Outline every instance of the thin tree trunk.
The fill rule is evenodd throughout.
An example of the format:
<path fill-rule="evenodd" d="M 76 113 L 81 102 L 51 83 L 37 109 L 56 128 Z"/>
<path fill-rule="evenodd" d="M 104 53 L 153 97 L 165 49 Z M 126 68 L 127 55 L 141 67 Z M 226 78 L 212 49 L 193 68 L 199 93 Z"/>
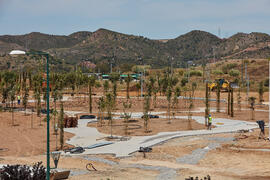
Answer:
<path fill-rule="evenodd" d="M 64 143 L 64 115 L 63 102 L 61 101 L 60 107 L 61 105 L 60 120 L 60 145 L 61 149 L 63 149 Z"/>
<path fill-rule="evenodd" d="M 233 108 L 234 103 L 233 90 L 233 88 L 231 88 L 231 117 L 234 117 L 234 106 Z"/>
<path fill-rule="evenodd" d="M 208 119 L 207 121 L 209 114 L 209 95 L 208 90 L 209 90 L 208 86 L 208 82 L 206 82 L 206 86 L 205 87 L 206 91 L 205 98 L 205 106 L 206 104 L 205 113 L 205 126 L 209 125 L 208 124 Z"/>
<path fill-rule="evenodd" d="M 228 100 L 227 104 L 228 108 L 227 106 L 227 112 L 229 116 L 230 114 L 230 109 L 231 103 L 230 105 L 231 101 L 230 93 L 231 95 L 230 91 L 231 91 L 229 87 L 228 94 Z"/>
<path fill-rule="evenodd" d="M 218 83 L 217 92 L 217 112 L 220 112 L 220 86 Z"/>
<path fill-rule="evenodd" d="M 92 87 L 89 83 L 89 112 L 92 113 Z"/>

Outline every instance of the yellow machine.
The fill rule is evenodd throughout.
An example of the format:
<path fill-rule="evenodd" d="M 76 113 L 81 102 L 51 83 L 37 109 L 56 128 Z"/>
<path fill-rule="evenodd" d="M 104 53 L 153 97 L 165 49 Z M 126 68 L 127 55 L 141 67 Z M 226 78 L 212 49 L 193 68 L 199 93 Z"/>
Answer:
<path fill-rule="evenodd" d="M 208 85 L 211 91 L 215 91 L 217 88 L 219 83 L 220 87 L 220 90 L 223 90 L 228 91 L 229 89 L 230 84 L 229 81 L 222 79 L 216 79 L 215 82 L 211 83 Z"/>

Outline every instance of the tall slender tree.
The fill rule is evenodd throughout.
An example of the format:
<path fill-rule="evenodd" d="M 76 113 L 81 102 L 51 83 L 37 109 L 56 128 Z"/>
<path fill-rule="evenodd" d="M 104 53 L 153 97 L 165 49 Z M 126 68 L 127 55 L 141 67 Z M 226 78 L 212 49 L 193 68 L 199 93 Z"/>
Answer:
<path fill-rule="evenodd" d="M 109 121 L 110 126 L 110 130 L 111 138 L 113 137 L 112 134 L 113 134 L 112 130 L 113 122 L 112 115 L 112 111 L 114 107 L 114 103 L 115 105 L 113 95 L 111 93 L 107 93 L 106 95 L 106 99 L 105 101 L 107 113 Z"/>
<path fill-rule="evenodd" d="M 89 95 L 89 112 L 92 113 L 92 108 L 93 110 L 92 103 L 92 92 L 93 88 L 95 85 L 96 80 L 94 76 L 90 76 L 88 80 Z"/>
<path fill-rule="evenodd" d="M 129 93 L 130 87 L 130 83 L 132 80 L 132 78 L 130 74 L 129 73 L 126 79 L 125 78 L 126 86 L 126 98 L 129 99 L 130 98 Z"/>

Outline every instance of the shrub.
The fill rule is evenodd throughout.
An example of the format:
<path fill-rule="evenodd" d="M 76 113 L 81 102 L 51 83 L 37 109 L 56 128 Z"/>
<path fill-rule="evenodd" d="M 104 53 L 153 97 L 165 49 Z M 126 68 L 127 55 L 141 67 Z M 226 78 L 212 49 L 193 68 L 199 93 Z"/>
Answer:
<path fill-rule="evenodd" d="M 46 167 L 42 166 L 42 162 L 37 162 L 31 169 L 29 166 L 23 165 L 8 165 L 3 167 L 1 172 L 0 173 L 0 179 L 19 179 L 36 180 L 45 180 L 46 178 L 46 173 L 45 168 Z"/>
<path fill-rule="evenodd" d="M 181 81 L 181 85 L 183 88 L 186 84 L 187 82 L 188 84 L 188 79 L 187 78 L 183 78 Z"/>
<path fill-rule="evenodd" d="M 198 70 L 192 70 L 188 72 L 185 72 L 184 76 L 187 77 L 188 77 L 188 74 L 190 74 L 190 77 L 195 76 L 202 76 L 202 71 Z"/>
<path fill-rule="evenodd" d="M 224 65 L 222 68 L 222 70 L 224 74 L 228 74 L 229 70 L 233 69 L 233 68 L 237 67 L 237 63 L 231 63 Z"/>
<path fill-rule="evenodd" d="M 264 86 L 269 87 L 269 78 L 267 78 L 264 82 Z"/>
<path fill-rule="evenodd" d="M 240 73 L 238 70 L 235 70 L 233 69 L 229 71 L 229 75 L 233 77 L 238 77 Z"/>
<path fill-rule="evenodd" d="M 179 76 L 183 76 L 184 72 L 183 68 L 182 70 L 181 68 L 178 72 Z"/>
<path fill-rule="evenodd" d="M 213 74 L 218 75 L 223 75 L 224 73 L 220 70 L 215 70 L 214 69 Z"/>

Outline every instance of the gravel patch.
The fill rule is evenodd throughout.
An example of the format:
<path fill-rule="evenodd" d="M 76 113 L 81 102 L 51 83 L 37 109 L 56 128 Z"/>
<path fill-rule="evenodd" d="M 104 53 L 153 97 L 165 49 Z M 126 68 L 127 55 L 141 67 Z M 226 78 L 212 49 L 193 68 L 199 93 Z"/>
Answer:
<path fill-rule="evenodd" d="M 57 170 L 61 172 L 62 171 L 66 171 L 70 170 L 70 176 L 77 176 L 82 175 L 89 174 L 89 171 L 85 170 L 75 169 L 63 169 L 57 168 Z"/>
<path fill-rule="evenodd" d="M 82 158 L 86 160 L 100 162 L 108 165 L 115 166 L 113 165 L 117 165 L 120 163 L 112 161 L 102 158 L 98 157 L 86 156 L 79 156 Z"/>
<path fill-rule="evenodd" d="M 234 141 L 237 140 L 233 137 L 207 137 L 207 139 L 211 141 L 215 141 L 221 143 Z"/>
<path fill-rule="evenodd" d="M 197 149 L 192 151 L 192 153 L 176 159 L 176 162 L 186 164 L 190 164 L 194 165 L 198 163 L 201 159 L 203 159 L 208 152 L 208 151 L 218 148 L 216 147 L 220 147 L 220 144 L 218 143 L 210 143 L 209 145 L 202 149 L 202 148 Z"/>
<path fill-rule="evenodd" d="M 132 164 L 125 166 L 128 168 L 136 168 L 145 170 L 160 171 L 160 173 L 156 178 L 156 180 L 162 180 L 166 179 L 167 180 L 167 179 L 172 180 L 170 179 L 175 179 L 177 173 L 175 169 L 159 166 L 150 166 L 139 164 Z"/>

